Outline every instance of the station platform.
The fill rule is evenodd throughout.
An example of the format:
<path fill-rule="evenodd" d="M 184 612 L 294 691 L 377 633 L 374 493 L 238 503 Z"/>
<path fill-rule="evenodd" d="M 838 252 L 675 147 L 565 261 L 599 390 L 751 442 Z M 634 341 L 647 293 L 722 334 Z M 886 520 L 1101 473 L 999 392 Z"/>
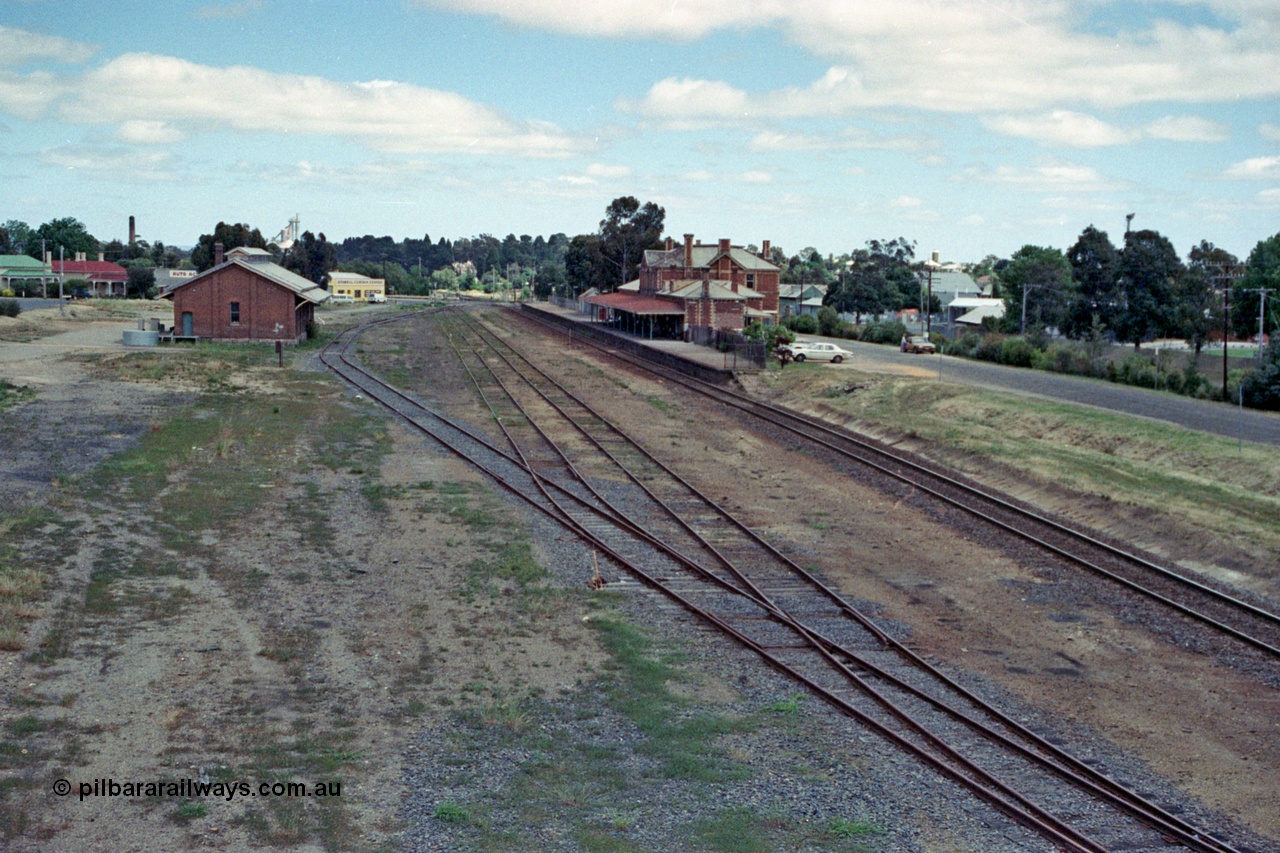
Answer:
<path fill-rule="evenodd" d="M 550 323 L 627 353 L 705 380 L 722 384 L 732 381 L 736 372 L 757 372 L 760 368 L 733 352 L 721 352 L 712 348 L 678 340 L 646 339 L 639 336 L 619 331 L 581 312 L 544 302 L 530 303 L 520 303 L 522 311 Z"/>

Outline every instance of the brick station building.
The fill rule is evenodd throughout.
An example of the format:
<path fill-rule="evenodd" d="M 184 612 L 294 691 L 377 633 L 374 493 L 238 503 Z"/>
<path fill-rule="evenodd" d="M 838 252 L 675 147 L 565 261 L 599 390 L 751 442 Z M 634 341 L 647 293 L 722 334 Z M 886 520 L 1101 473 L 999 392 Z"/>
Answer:
<path fill-rule="evenodd" d="M 752 322 L 777 320 L 780 268 L 769 260 L 770 242 L 765 240 L 758 255 L 721 238 L 716 244 L 695 243 L 693 234 L 685 234 L 683 245 L 678 246 L 668 237 L 664 248 L 645 250 L 637 281 L 623 286 L 618 292 L 585 297 L 586 302 L 596 307 L 599 317 L 626 330 L 650 337 L 673 338 L 688 337 L 686 330 L 696 327 L 714 330 L 739 330 Z"/>
<path fill-rule="evenodd" d="M 204 339 L 219 341 L 278 341 L 295 344 L 306 339 L 308 327 L 314 320 L 314 306 L 329 299 L 328 292 L 314 283 L 274 263 L 270 253 L 261 249 L 239 247 L 231 250 L 223 259 L 222 244 L 215 244 L 215 261 L 211 268 L 175 286 L 161 297 L 174 301 L 174 334 L 175 338 Z"/>

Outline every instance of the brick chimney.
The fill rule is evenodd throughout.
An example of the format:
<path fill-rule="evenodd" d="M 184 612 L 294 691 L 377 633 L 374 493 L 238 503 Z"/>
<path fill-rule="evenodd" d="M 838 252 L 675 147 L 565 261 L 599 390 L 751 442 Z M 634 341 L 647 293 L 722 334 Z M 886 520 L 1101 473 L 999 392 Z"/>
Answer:
<path fill-rule="evenodd" d="M 766 260 L 771 260 L 771 241 L 765 238 L 762 242 L 760 254 L 759 256 Z"/>
<path fill-rule="evenodd" d="M 687 233 L 683 235 L 684 237 L 684 267 L 692 267 L 692 251 L 694 235 L 690 233 Z"/>
<path fill-rule="evenodd" d="M 215 267 L 221 265 L 224 260 L 224 245 L 220 242 L 216 242 L 214 245 L 214 255 L 213 264 Z"/>
<path fill-rule="evenodd" d="M 674 248 L 674 242 L 672 237 L 667 236 L 665 240 L 665 250 L 669 252 Z"/>
<path fill-rule="evenodd" d="M 731 248 L 731 242 L 729 238 L 720 238 L 718 244 L 718 252 L 721 254 L 725 254 L 729 252 Z"/>

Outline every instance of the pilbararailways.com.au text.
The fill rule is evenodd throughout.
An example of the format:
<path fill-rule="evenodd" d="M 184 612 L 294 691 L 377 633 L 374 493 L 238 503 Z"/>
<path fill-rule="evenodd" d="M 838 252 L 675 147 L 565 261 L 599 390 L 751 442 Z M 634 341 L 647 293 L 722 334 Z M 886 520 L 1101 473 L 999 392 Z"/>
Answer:
<path fill-rule="evenodd" d="M 80 782 L 74 787 L 67 779 L 57 779 L 53 786 L 54 793 L 61 797 L 76 792 L 80 801 L 98 797 L 140 797 L 153 798 L 168 797 L 186 799 L 209 797 L 231 801 L 237 798 L 260 797 L 341 797 L 341 781 L 320 782 L 313 784 L 298 782 L 210 782 L 188 778 L 176 780 L 131 781 L 121 782 L 108 778 Z"/>

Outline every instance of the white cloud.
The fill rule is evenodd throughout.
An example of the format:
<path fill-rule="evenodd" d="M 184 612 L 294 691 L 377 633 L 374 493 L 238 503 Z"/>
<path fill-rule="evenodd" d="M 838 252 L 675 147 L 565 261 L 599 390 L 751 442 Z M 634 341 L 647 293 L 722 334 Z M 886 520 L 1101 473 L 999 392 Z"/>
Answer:
<path fill-rule="evenodd" d="M 186 136 L 184 132 L 163 121 L 155 120 L 130 120 L 124 122 L 117 128 L 116 137 L 119 141 L 134 144 L 170 144 L 183 140 Z"/>
<path fill-rule="evenodd" d="M 683 41 L 697 39 L 717 29 L 767 25 L 785 17 L 787 4 L 778 0 L 688 0 L 667 4 L 655 4 L 638 0 L 522 0 L 518 4 L 505 0 L 412 0 L 414 5 L 496 16 L 507 22 L 523 26 L 581 35 L 612 37 L 649 37 Z"/>
<path fill-rule="evenodd" d="M 672 78 L 658 82 L 643 98 L 618 104 L 655 121 L 671 119 L 683 122 L 739 120 L 743 116 L 846 116 L 871 107 L 904 106 L 951 112 L 1021 112 L 1072 104 L 1108 108 L 1153 102 L 1214 103 L 1272 97 L 1280 93 L 1280 75 L 1274 74 L 1280 19 L 1273 7 L 1225 0 L 1208 0 L 1225 25 L 1183 24 L 1163 17 L 1154 5 L 1121 33 L 1101 34 L 1082 30 L 1079 4 L 1060 0 L 839 0 L 728 2 L 724 0 L 685 0 L 668 8 L 629 0 L 594 4 L 546 0 L 512 5 L 503 0 L 425 0 L 451 8 L 492 14 L 525 26 L 611 37 L 696 38 L 714 29 L 779 28 L 797 45 L 832 63 L 825 75 L 809 84 L 749 94 L 722 81 Z"/>
<path fill-rule="evenodd" d="M 725 184 L 734 183 L 738 184 L 759 185 L 772 183 L 774 179 L 771 173 L 758 170 L 754 170 L 738 173 L 729 172 L 725 173 L 715 173 L 704 169 L 684 173 L 679 176 L 680 181 L 690 183 L 702 183 L 715 182 Z"/>
<path fill-rule="evenodd" d="M 1045 115 L 1035 116 L 1001 116 L 986 118 L 982 121 L 989 129 L 1007 135 L 1029 138 L 1039 142 L 1077 147 L 1098 147 L 1115 145 L 1133 141 L 1139 134 L 1118 128 L 1089 115 L 1065 110 L 1055 110 Z"/>
<path fill-rule="evenodd" d="M 759 133 L 750 141 L 749 146 L 753 151 L 832 151 L 855 150 L 917 150 L 926 146 L 927 140 L 922 137 L 893 137 L 875 136 L 860 128 L 845 128 L 837 133 L 821 135 L 780 131 L 766 131 Z"/>
<path fill-rule="evenodd" d="M 134 149 L 117 147 L 103 148 L 85 145 L 70 145 L 47 150 L 41 153 L 40 158 L 45 164 L 76 172 L 90 178 L 121 182 L 153 183 L 177 181 L 179 177 L 172 167 L 173 156 L 167 151 L 138 151 Z"/>
<path fill-rule="evenodd" d="M 19 66 L 36 59 L 51 59 L 73 64 L 81 64 L 88 61 L 98 49 L 96 46 L 70 40 L 60 37 L 43 35 L 16 28 L 0 25 L 0 66 Z"/>
<path fill-rule="evenodd" d="M 906 195 L 903 195 L 891 200 L 887 203 L 889 207 L 899 209 L 906 209 L 920 207 L 923 203 L 921 199 Z"/>
<path fill-rule="evenodd" d="M 135 130 L 162 122 L 187 125 L 191 130 L 214 129 L 348 138 L 375 151 L 400 154 L 454 151 L 481 154 L 503 153 L 530 156 L 566 156 L 589 147 L 548 122 L 517 122 L 488 107 L 449 92 L 387 81 L 341 83 L 318 77 L 273 73 L 250 67 L 214 67 L 154 54 L 126 54 L 70 82 L 71 97 L 58 105 L 61 119 L 75 123 L 117 123 Z M 0 86 L 0 105 L 5 101 Z"/>
<path fill-rule="evenodd" d="M 631 177 L 633 171 L 630 167 L 621 165 L 609 165 L 597 163 L 593 163 L 586 168 L 586 175 L 593 178 L 614 179 L 626 178 Z"/>
<path fill-rule="evenodd" d="M 67 87 L 63 80 L 47 72 L 35 72 L 28 74 L 16 74 L 0 70 L 0 112 L 6 113 L 28 119 L 40 118 L 46 112 L 50 104 L 66 93 Z"/>
<path fill-rule="evenodd" d="M 256 165 L 244 162 L 237 164 L 236 170 L 253 180 L 279 184 L 324 184 L 343 189 L 356 190 L 403 188 L 407 180 L 438 172 L 440 167 L 434 162 L 410 158 L 391 160 L 382 159 L 351 165 L 338 166 L 306 160 L 282 165 Z"/>
<path fill-rule="evenodd" d="M 207 4 L 197 8 L 196 17 L 203 20 L 214 20 L 235 19 L 247 17 L 265 8 L 263 0 L 244 0 L 240 2 L 219 5 L 215 4 Z"/>
<path fill-rule="evenodd" d="M 970 167 L 952 178 L 957 181 L 1017 186 L 1032 191 L 1063 192 L 1096 192 L 1121 188 L 1124 184 L 1107 178 L 1092 167 L 1060 162 L 1050 162 L 1031 167 L 1000 166 L 995 168 Z"/>
<path fill-rule="evenodd" d="M 1243 160 L 1232 165 L 1224 171 L 1223 176 L 1231 179 L 1254 180 L 1275 180 L 1280 179 L 1280 156 L 1261 156 Z"/>
<path fill-rule="evenodd" d="M 1268 207 L 1280 207 L 1280 188 L 1271 188 L 1258 193 L 1256 197 L 1259 204 Z"/>
<path fill-rule="evenodd" d="M 1213 143 L 1226 141 L 1230 136 L 1228 129 L 1220 123 L 1194 116 L 1165 116 L 1145 126 L 1143 131 L 1150 137 L 1165 140 L 1181 142 L 1198 142 Z"/>
<path fill-rule="evenodd" d="M 1265 140 L 1280 142 L 1280 125 L 1268 123 L 1264 123 L 1259 126 L 1259 133 Z"/>

